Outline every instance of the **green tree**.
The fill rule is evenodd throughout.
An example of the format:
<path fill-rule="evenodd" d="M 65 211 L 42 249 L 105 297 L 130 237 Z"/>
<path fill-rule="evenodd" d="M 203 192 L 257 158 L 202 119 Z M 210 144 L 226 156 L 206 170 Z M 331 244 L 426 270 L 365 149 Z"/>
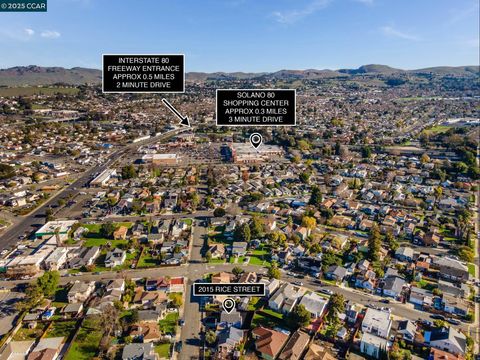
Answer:
<path fill-rule="evenodd" d="M 212 254 L 210 250 L 208 250 L 205 254 L 205 258 L 207 262 L 210 262 L 212 258 Z"/>
<path fill-rule="evenodd" d="M 267 274 L 268 277 L 271 278 L 276 279 L 280 279 L 281 274 L 280 270 L 279 270 L 276 262 L 272 262 L 268 269 Z"/>
<path fill-rule="evenodd" d="M 345 310 L 345 299 L 343 295 L 341 294 L 335 293 L 331 295 L 329 302 L 329 307 L 330 307 L 328 315 L 332 318 L 334 317 L 338 317 L 338 314 L 343 313 Z"/>
<path fill-rule="evenodd" d="M 109 239 L 113 237 L 113 234 L 116 229 L 115 230 L 115 225 L 110 221 L 107 222 L 102 224 L 100 230 L 100 234 L 105 238 Z"/>
<path fill-rule="evenodd" d="M 219 207 L 215 209 L 213 215 L 216 217 L 221 217 L 225 216 L 226 212 L 224 208 Z"/>
<path fill-rule="evenodd" d="M 458 250 L 457 252 L 459 257 L 462 261 L 471 262 L 475 261 L 474 260 L 474 250 L 467 246 L 461 246 Z"/>
<path fill-rule="evenodd" d="M 375 222 L 370 231 L 369 240 L 368 238 L 369 259 L 372 261 L 378 261 L 381 245 L 381 237 L 378 226 Z"/>
<path fill-rule="evenodd" d="M 129 179 L 137 177 L 137 173 L 134 165 L 132 164 L 131 164 L 124 166 L 121 170 L 121 174 L 123 179 Z"/>
<path fill-rule="evenodd" d="M 214 204 L 211 196 L 207 196 L 205 199 L 205 205 L 207 208 L 212 209 L 214 206 Z"/>
<path fill-rule="evenodd" d="M 372 151 L 371 147 L 367 146 L 363 146 L 361 149 L 361 153 L 363 158 L 367 159 L 371 157 L 372 153 Z"/>
<path fill-rule="evenodd" d="M 232 273 L 236 276 L 238 277 L 238 276 L 244 272 L 245 271 L 241 268 L 237 266 L 236 266 L 232 269 Z"/>
<path fill-rule="evenodd" d="M 16 303 L 16 307 L 18 311 L 27 311 L 38 305 L 43 299 L 43 295 L 42 291 L 36 283 L 27 286 L 25 290 L 25 297 L 20 301 Z"/>
<path fill-rule="evenodd" d="M 299 176 L 299 177 L 302 182 L 307 184 L 308 183 L 311 176 L 311 173 L 307 171 L 302 172 Z"/>
<path fill-rule="evenodd" d="M 386 237 L 386 241 L 389 246 L 389 247 L 392 251 L 396 251 L 398 249 L 399 245 L 397 241 L 396 241 L 394 236 L 392 232 L 387 232 Z"/>
<path fill-rule="evenodd" d="M 256 239 L 258 238 L 262 238 L 264 235 L 264 228 L 262 219 L 258 216 L 253 216 L 251 222 L 250 226 L 251 232 L 251 237 Z"/>
<path fill-rule="evenodd" d="M 0 162 L 0 180 L 8 179 L 13 177 L 15 174 L 15 168 L 7 164 L 1 164 Z"/>
<path fill-rule="evenodd" d="M 248 243 L 251 239 L 251 232 L 250 227 L 248 223 L 245 223 L 240 226 L 238 226 L 235 230 L 235 234 L 234 234 L 236 242 L 237 241 L 243 241 Z"/>
<path fill-rule="evenodd" d="M 319 187 L 317 186 L 313 186 L 312 188 L 311 195 L 309 200 L 309 204 L 314 206 L 318 208 L 320 208 L 321 204 L 323 200 L 323 196 Z"/>
<path fill-rule="evenodd" d="M 302 221 L 302 226 L 306 227 L 306 228 L 311 230 L 315 229 L 315 228 L 317 224 L 315 217 L 303 216 Z"/>
<path fill-rule="evenodd" d="M 173 305 L 177 308 L 181 307 L 183 303 L 182 296 L 182 294 L 180 293 L 170 293 L 169 295 L 169 299 Z"/>
<path fill-rule="evenodd" d="M 205 334 L 205 341 L 210 345 L 214 345 L 217 339 L 216 333 L 212 330 L 208 330 Z"/>
<path fill-rule="evenodd" d="M 38 278 L 37 279 L 37 285 L 38 287 L 45 297 L 51 297 L 55 295 L 59 281 L 60 277 L 60 275 L 58 271 L 46 271 L 43 275 Z"/>
<path fill-rule="evenodd" d="M 300 304 L 295 306 L 293 310 L 287 315 L 287 322 L 291 328 L 295 329 L 306 326 L 310 323 L 311 319 L 311 315 L 306 309 L 304 305 Z"/>
<path fill-rule="evenodd" d="M 53 213 L 53 209 L 49 208 L 47 208 L 45 214 L 46 223 L 47 222 L 56 220 L 55 219 L 55 217 Z"/>

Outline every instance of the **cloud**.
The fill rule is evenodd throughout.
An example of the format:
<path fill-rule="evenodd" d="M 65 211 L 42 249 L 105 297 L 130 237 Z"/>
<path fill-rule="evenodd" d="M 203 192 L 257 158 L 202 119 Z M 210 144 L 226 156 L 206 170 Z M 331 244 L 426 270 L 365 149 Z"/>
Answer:
<path fill-rule="evenodd" d="M 291 24 L 296 22 L 307 16 L 308 16 L 328 6 L 331 0 L 313 0 L 308 3 L 304 8 L 285 11 L 275 11 L 273 14 L 277 22 L 284 24 Z"/>
<path fill-rule="evenodd" d="M 480 46 L 480 39 L 478 38 L 473 38 L 475 39 L 470 39 L 463 41 L 463 43 L 466 47 L 473 48 L 479 48 Z"/>
<path fill-rule="evenodd" d="M 356 2 L 361 3 L 365 5 L 372 5 L 374 2 L 374 0 L 353 0 Z"/>
<path fill-rule="evenodd" d="M 24 28 L 9 27 L 5 28 L 0 28 L 0 42 L 17 41 L 29 41 L 33 36 L 35 32 L 31 29 L 29 28 Z"/>
<path fill-rule="evenodd" d="M 415 35 L 407 33 L 404 32 L 396 29 L 391 26 L 384 26 L 380 28 L 384 35 L 391 37 L 401 38 L 401 39 L 414 41 L 418 41 L 421 39 Z"/>
<path fill-rule="evenodd" d="M 62 35 L 57 31 L 45 30 L 41 32 L 40 36 L 44 38 L 53 39 L 59 38 Z"/>

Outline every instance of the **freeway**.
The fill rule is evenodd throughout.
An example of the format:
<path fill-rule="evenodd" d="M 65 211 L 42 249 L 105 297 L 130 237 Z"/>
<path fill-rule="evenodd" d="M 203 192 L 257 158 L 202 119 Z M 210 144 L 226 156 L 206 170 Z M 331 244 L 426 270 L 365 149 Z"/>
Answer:
<path fill-rule="evenodd" d="M 109 155 L 104 163 L 93 167 L 83 173 L 73 182 L 58 192 L 37 208 L 27 215 L 21 217 L 17 223 L 10 226 L 0 237 L 0 250 L 14 246 L 18 240 L 19 236 L 23 235 L 32 231 L 40 225 L 43 225 L 45 213 L 50 204 L 57 199 L 66 199 L 77 194 L 80 188 L 87 186 L 94 174 L 104 171 L 117 160 L 129 153 L 135 152 L 139 147 L 154 142 L 166 140 L 186 129 L 182 128 L 167 132 L 156 137 L 153 137 L 141 142 L 128 144 Z"/>

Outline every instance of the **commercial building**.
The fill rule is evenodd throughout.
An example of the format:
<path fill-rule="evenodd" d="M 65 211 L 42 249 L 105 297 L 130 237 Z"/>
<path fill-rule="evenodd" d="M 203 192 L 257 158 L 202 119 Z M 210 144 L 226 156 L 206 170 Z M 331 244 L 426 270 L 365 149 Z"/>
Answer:
<path fill-rule="evenodd" d="M 231 143 L 228 147 L 229 149 L 231 160 L 235 163 L 243 164 L 250 163 L 262 162 L 268 160 L 272 157 L 277 156 L 281 156 L 283 152 L 282 148 L 276 145 L 262 145 L 256 149 L 252 147 L 250 143 Z"/>
<path fill-rule="evenodd" d="M 147 164 L 152 164 L 153 166 L 174 165 L 178 163 L 179 158 L 177 154 L 172 153 L 169 153 L 165 154 L 147 154 L 142 157 L 142 161 Z"/>
<path fill-rule="evenodd" d="M 103 187 L 107 185 L 111 178 L 117 175 L 117 173 L 115 169 L 107 169 L 102 172 L 90 182 L 91 187 L 92 186 L 101 186 Z"/>
<path fill-rule="evenodd" d="M 38 230 L 37 230 L 35 234 L 36 238 L 40 238 L 46 240 L 57 234 L 60 236 L 60 240 L 66 239 L 68 236 L 68 234 L 72 227 L 77 221 L 75 220 L 56 220 L 54 221 L 49 221 Z"/>

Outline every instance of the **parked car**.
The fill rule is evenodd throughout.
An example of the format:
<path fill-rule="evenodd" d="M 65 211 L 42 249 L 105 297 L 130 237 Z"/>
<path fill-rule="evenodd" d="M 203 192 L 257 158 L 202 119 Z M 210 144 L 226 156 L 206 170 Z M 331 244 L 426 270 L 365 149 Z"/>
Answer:
<path fill-rule="evenodd" d="M 335 293 L 331 290 L 329 289 L 320 289 L 320 293 L 321 292 L 325 294 L 332 295 Z"/>
<path fill-rule="evenodd" d="M 451 318 L 448 318 L 446 321 L 451 324 L 454 325 L 459 325 L 462 323 L 459 320 Z"/>
<path fill-rule="evenodd" d="M 429 316 L 433 319 L 446 321 L 446 319 L 443 315 L 437 314 L 432 314 L 434 315 Z"/>
<path fill-rule="evenodd" d="M 389 304 L 390 302 L 390 300 L 388 299 L 381 299 L 380 302 L 382 303 Z"/>

